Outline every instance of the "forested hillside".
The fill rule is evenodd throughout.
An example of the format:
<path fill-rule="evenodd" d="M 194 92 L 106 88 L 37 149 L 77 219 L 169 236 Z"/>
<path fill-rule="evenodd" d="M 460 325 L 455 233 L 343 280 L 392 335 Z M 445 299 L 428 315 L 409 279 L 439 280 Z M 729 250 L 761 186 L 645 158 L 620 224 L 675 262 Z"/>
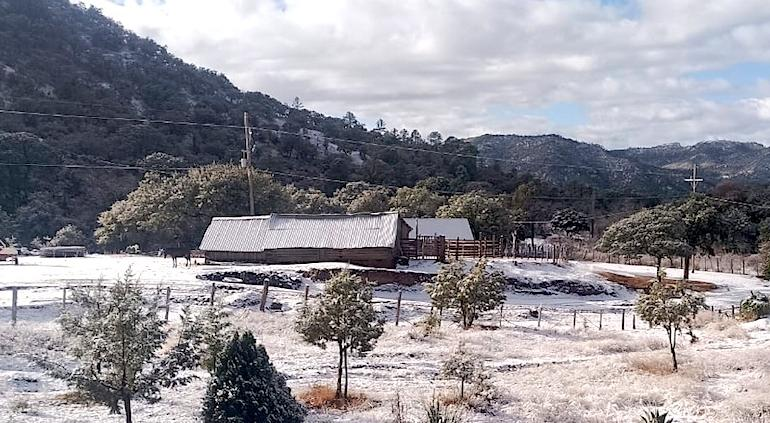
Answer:
<path fill-rule="evenodd" d="M 146 165 L 145 157 L 157 152 L 167 153 L 175 166 L 189 166 L 217 162 L 237 162 L 241 156 L 244 130 L 221 125 L 242 125 L 244 112 L 249 112 L 255 131 L 254 163 L 257 168 L 319 178 L 305 179 L 295 176 L 282 181 L 302 186 L 313 185 L 331 193 L 342 184 L 328 180 L 360 180 L 396 186 L 410 185 L 429 177 L 440 177 L 437 183 L 446 190 L 486 189 L 511 192 L 521 181 L 509 173 L 477 168 L 474 146 L 456 139 L 429 145 L 417 132 L 405 130 L 368 131 L 350 114 L 344 119 L 327 117 L 301 108 L 293 108 L 258 92 L 241 92 L 222 75 L 183 62 L 152 41 L 132 34 L 94 9 L 71 5 L 67 0 L 0 0 L 0 104 L 3 109 L 36 114 L 0 114 L 0 163 L 62 164 L 99 166 Z M 70 222 L 90 233 L 95 226 L 97 215 L 136 187 L 143 171 L 21 166 L 0 166 L 0 217 L 7 233 L 13 233 L 23 241 L 53 233 Z M 141 119 L 135 121 L 54 116 L 50 114 Z M 321 136 L 407 148 L 388 148 L 329 139 Z M 142 119 L 191 122 L 196 125 L 148 123 Z M 412 151 L 414 146 L 450 155 Z M 312 136 L 299 137 L 300 128 Z"/>

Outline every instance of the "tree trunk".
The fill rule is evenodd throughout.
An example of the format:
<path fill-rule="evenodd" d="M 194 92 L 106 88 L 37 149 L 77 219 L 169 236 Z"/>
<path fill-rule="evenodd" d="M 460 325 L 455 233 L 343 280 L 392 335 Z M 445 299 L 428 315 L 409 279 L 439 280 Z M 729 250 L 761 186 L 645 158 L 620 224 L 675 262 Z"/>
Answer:
<path fill-rule="evenodd" d="M 349 381 L 348 374 L 348 351 L 347 347 L 344 351 L 344 388 L 343 397 L 346 401 L 348 397 L 348 379 Z"/>
<path fill-rule="evenodd" d="M 460 398 L 461 400 L 464 399 L 464 387 L 465 379 L 463 378 L 461 378 L 460 394 Z"/>
<path fill-rule="evenodd" d="M 341 342 L 338 342 L 339 357 L 337 377 L 337 383 L 335 397 L 338 399 L 342 398 L 342 379 L 343 373 L 342 375 L 343 363 L 343 350 Z"/>
<path fill-rule="evenodd" d="M 662 259 L 661 257 L 657 257 L 656 260 L 656 277 L 658 281 L 658 282 L 662 282 L 661 270 L 662 264 Z"/>
<path fill-rule="evenodd" d="M 676 354 L 676 329 L 667 329 L 669 339 L 670 351 L 672 356 L 673 366 L 673 371 L 676 372 L 678 371 L 678 364 Z"/>
<path fill-rule="evenodd" d="M 684 257 L 683 276 L 683 280 L 688 281 L 689 279 L 690 268 L 691 262 L 690 263 L 691 257 L 692 256 L 688 255 Z"/>
<path fill-rule="evenodd" d="M 125 414 L 125 423 L 132 423 L 131 399 L 130 395 L 124 394 L 123 397 L 124 406 Z"/>

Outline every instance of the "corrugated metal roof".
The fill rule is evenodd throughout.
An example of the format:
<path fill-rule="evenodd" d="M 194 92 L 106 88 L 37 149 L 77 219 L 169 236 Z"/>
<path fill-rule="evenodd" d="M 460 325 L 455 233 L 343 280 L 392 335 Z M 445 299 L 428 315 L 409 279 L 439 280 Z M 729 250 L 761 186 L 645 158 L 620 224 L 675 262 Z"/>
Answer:
<path fill-rule="evenodd" d="M 404 220 L 411 226 L 412 230 L 409 235 L 412 238 L 418 236 L 433 236 L 438 235 L 443 236 L 448 240 L 458 239 L 465 240 L 473 240 L 474 238 L 468 219 L 464 218 L 405 218 Z"/>
<path fill-rule="evenodd" d="M 267 250 L 293 248 L 320 248 L 343 249 L 385 247 L 390 248 L 395 246 L 397 239 L 399 218 L 397 213 L 376 213 L 372 214 L 338 215 L 309 215 L 275 214 L 267 216 L 232 217 L 215 217 L 207 229 L 199 248 L 205 251 L 259 252 Z"/>

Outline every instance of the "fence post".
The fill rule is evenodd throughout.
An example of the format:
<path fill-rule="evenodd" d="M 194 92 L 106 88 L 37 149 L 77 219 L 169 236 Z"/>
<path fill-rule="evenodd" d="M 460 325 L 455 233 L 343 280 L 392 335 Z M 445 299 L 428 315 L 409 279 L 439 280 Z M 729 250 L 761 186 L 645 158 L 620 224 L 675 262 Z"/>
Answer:
<path fill-rule="evenodd" d="M 304 302 L 306 305 L 308 300 L 309 294 L 309 285 L 307 285 L 305 286 L 304 295 Z"/>
<path fill-rule="evenodd" d="M 14 327 L 17 321 L 17 310 L 18 292 L 18 288 L 16 287 L 12 287 L 12 295 L 11 316 L 11 322 Z"/>
<path fill-rule="evenodd" d="M 541 324 L 542 312 L 542 306 L 538 308 L 538 316 L 537 327 L 540 328 Z"/>
<path fill-rule="evenodd" d="M 503 321 L 504 309 L 504 304 L 501 304 L 500 309 L 500 318 L 499 327 L 502 328 Z"/>
<path fill-rule="evenodd" d="M 634 313 L 632 316 L 632 329 L 635 330 L 636 328 L 636 317 Z"/>
<path fill-rule="evenodd" d="M 599 330 L 602 330 L 603 324 L 603 310 L 600 310 L 599 313 Z"/>
<path fill-rule="evenodd" d="M 170 301 L 170 287 L 166 287 L 165 304 L 165 310 L 164 317 L 165 321 L 169 321 Z"/>
<path fill-rule="evenodd" d="M 459 237 L 456 238 L 455 247 L 455 260 L 458 260 L 459 258 L 460 242 Z"/>
<path fill-rule="evenodd" d="M 63 311 L 66 307 L 67 288 L 68 287 L 63 287 L 62 302 L 62 309 Z"/>
<path fill-rule="evenodd" d="M 395 322 L 395 326 L 398 326 L 399 324 L 401 308 L 402 292 L 403 291 L 399 291 L 398 293 L 396 309 Z"/>
<path fill-rule="evenodd" d="M 731 314 L 732 318 L 735 318 L 735 306 L 733 305 L 731 305 Z"/>
<path fill-rule="evenodd" d="M 621 330 L 625 330 L 625 309 L 623 309 L 622 312 Z"/>
<path fill-rule="evenodd" d="M 264 312 L 266 308 L 266 303 L 268 296 L 269 283 L 268 279 L 265 279 L 263 283 L 262 290 L 260 305 L 259 310 L 262 312 Z"/>
<path fill-rule="evenodd" d="M 576 324 L 577 310 L 573 310 L 573 329 L 576 329 Z"/>
<path fill-rule="evenodd" d="M 212 283 L 210 295 L 210 305 L 212 306 L 214 305 L 214 301 L 216 289 L 216 287 L 215 283 Z"/>

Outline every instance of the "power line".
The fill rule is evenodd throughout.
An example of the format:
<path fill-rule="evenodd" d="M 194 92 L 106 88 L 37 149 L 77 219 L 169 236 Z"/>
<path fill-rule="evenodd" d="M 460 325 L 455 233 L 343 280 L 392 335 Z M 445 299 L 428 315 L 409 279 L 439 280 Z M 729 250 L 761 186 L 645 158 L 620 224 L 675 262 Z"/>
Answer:
<path fill-rule="evenodd" d="M 761 209 L 770 210 L 770 206 L 761 205 L 757 204 L 724 199 L 717 197 L 707 196 L 707 195 L 703 197 L 716 201 L 736 205 L 756 208 Z"/>
<path fill-rule="evenodd" d="M 229 124 L 202 123 L 198 122 L 126 117 L 115 117 L 91 115 L 81 115 L 58 113 L 35 112 L 4 109 L 0 109 L 0 114 L 41 117 L 52 117 L 57 118 L 108 121 L 115 121 L 128 123 L 174 125 L 179 126 L 246 130 L 245 126 Z M 461 153 L 455 153 L 398 145 L 391 145 L 320 135 L 311 135 L 303 131 L 299 133 L 264 127 L 252 127 L 253 130 L 264 131 L 282 135 L 297 136 L 309 139 L 323 139 L 331 141 L 406 151 L 417 153 L 423 153 L 454 157 L 510 163 L 516 165 L 521 165 L 520 161 L 509 159 Z M 613 169 L 601 167 L 541 162 L 537 163 L 529 162 L 528 164 L 533 165 L 590 170 L 598 170 L 616 173 L 626 173 L 626 170 Z M 672 176 L 672 174 L 653 172 L 643 172 L 644 175 L 665 176 Z"/>

